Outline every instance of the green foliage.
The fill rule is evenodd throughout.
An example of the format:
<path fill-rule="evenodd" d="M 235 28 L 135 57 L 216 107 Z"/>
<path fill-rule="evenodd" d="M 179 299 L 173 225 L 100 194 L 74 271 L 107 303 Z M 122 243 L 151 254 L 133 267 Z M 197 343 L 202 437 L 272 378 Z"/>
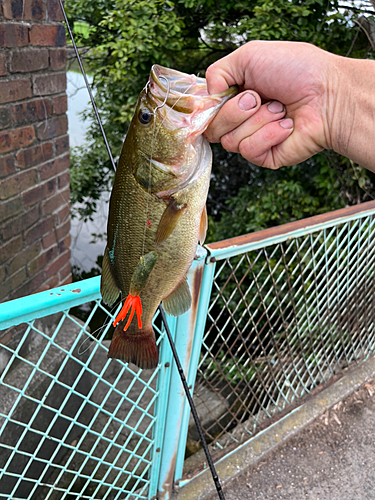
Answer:
<path fill-rule="evenodd" d="M 211 216 L 207 237 L 207 242 L 217 241 L 238 235 L 264 229 L 303 218 L 323 213 L 374 198 L 375 175 L 361 167 L 353 164 L 347 159 L 331 152 L 325 152 L 318 155 L 300 165 L 282 169 L 276 173 L 268 171 L 268 175 L 263 185 L 256 189 L 257 180 L 240 187 L 237 194 L 225 201 L 225 209 L 216 217 Z"/>
<path fill-rule="evenodd" d="M 368 52 L 368 42 L 365 36 L 353 28 L 353 19 L 359 16 L 356 9 L 340 8 L 338 1 L 308 0 L 249 0 L 66 0 L 66 6 L 69 18 L 74 21 L 75 34 L 78 44 L 89 48 L 84 60 L 93 78 L 96 100 L 113 155 L 117 159 L 139 93 L 147 81 L 150 67 L 156 63 L 190 73 L 203 75 L 208 65 L 252 39 L 291 40 L 310 42 L 338 54 L 350 53 L 361 58 Z M 316 159 L 281 173 L 267 172 L 215 146 L 212 189 L 209 196 L 208 208 L 210 216 L 218 220 L 224 213 L 221 227 L 228 220 L 225 215 L 228 210 L 231 216 L 246 215 L 247 222 L 239 221 L 230 225 L 233 229 L 231 235 L 317 213 L 361 200 L 351 195 L 358 187 L 358 182 L 343 187 L 342 172 L 332 174 Z M 73 151 L 71 171 L 73 207 L 80 201 L 78 213 L 81 217 L 92 217 L 96 209 L 96 202 L 104 192 L 110 190 L 113 174 L 97 123 L 93 119 L 85 145 Z M 372 184 L 366 177 L 362 182 Z M 239 191 L 238 202 L 233 199 Z M 229 231 L 216 232 L 217 236 Z M 333 163 L 341 163 L 337 157 Z M 87 113 L 93 118 L 91 110 Z"/>

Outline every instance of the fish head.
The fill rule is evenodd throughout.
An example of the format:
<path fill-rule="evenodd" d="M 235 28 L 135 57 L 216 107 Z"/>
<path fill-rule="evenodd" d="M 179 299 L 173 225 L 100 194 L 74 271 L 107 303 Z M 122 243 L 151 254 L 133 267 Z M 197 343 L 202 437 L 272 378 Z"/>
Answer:
<path fill-rule="evenodd" d="M 204 139 L 202 135 L 223 104 L 238 92 L 238 87 L 231 87 L 220 94 L 212 95 L 208 93 L 206 79 L 160 66 L 155 64 L 151 69 L 150 78 L 139 97 L 136 111 L 129 130 L 136 144 L 134 150 L 136 154 L 133 161 L 135 176 L 140 184 L 147 190 L 160 197 L 167 197 L 196 180 L 205 166 L 201 161 Z"/>

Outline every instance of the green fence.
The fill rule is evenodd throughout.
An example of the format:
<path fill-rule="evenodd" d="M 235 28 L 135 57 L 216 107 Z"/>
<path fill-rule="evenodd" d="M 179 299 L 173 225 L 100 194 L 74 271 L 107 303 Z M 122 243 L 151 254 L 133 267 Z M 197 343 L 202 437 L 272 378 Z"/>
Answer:
<path fill-rule="evenodd" d="M 365 204 L 210 245 L 200 250 L 188 276 L 193 298 L 192 310 L 180 317 L 168 319 L 188 382 L 201 415 L 206 436 L 216 460 L 248 440 L 262 425 L 317 386 L 326 384 L 335 374 L 374 353 L 374 260 L 375 202 Z M 101 304 L 98 277 L 1 304 L 0 305 L 0 499 L 168 499 L 176 482 L 182 487 L 189 479 L 189 458 L 184 462 L 186 448 L 199 448 L 179 378 L 159 318 L 154 319 L 160 351 L 160 363 L 155 371 L 143 371 L 134 366 L 107 359 L 108 342 L 106 338 L 117 310 L 109 311 Z"/>

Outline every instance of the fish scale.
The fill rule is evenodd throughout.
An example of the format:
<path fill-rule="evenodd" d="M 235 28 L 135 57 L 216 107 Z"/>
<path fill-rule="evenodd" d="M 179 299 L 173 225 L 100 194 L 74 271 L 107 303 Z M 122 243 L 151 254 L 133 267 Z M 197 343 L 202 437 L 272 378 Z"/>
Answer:
<path fill-rule="evenodd" d="M 185 276 L 194 258 L 199 238 L 203 239 L 206 200 L 209 186 L 212 158 L 210 146 L 202 134 L 223 103 L 237 92 L 233 88 L 218 96 L 210 96 L 202 91 L 206 80 L 155 65 L 151 70 L 150 85 L 142 91 L 122 149 L 111 195 L 107 231 L 107 245 L 104 256 L 101 291 L 104 302 L 111 306 L 121 293 L 125 304 L 115 321 L 116 326 L 108 356 L 134 363 L 141 368 L 155 368 L 159 359 L 151 320 L 161 300 L 167 312 L 174 315 L 182 314 L 190 307 L 191 297 Z M 189 95 L 168 89 L 162 82 L 170 77 L 174 83 L 180 79 L 191 90 Z M 198 115 L 203 112 L 207 114 L 205 122 Z M 173 105 L 167 103 L 173 97 Z M 200 92 L 196 97 L 193 91 Z"/>

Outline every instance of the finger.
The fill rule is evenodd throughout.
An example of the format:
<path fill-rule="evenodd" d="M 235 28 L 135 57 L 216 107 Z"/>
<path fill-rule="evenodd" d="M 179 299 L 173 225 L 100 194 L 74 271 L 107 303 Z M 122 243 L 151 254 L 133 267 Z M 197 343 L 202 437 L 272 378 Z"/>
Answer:
<path fill-rule="evenodd" d="M 241 47 L 232 53 L 217 61 L 207 68 L 205 78 L 206 76 L 208 90 L 211 95 L 221 93 L 231 86 L 236 84 L 241 86 L 244 82 L 244 72 L 243 68 L 246 67 L 248 57 L 242 56 L 243 50 Z"/>
<path fill-rule="evenodd" d="M 269 123 L 281 120 L 285 115 L 286 111 L 284 105 L 277 101 L 272 101 L 272 102 L 262 105 L 256 113 L 252 115 L 238 127 L 221 137 L 221 144 L 227 151 L 239 153 L 239 145 L 246 137 L 250 136 Z"/>
<path fill-rule="evenodd" d="M 276 122 L 273 122 L 266 125 L 250 136 L 243 139 L 239 145 L 239 152 L 243 157 L 254 164 L 268 168 L 275 169 L 285 165 L 289 165 L 287 158 L 283 157 L 275 148 L 287 140 L 294 130 L 294 124 L 292 119 L 288 118 Z"/>
<path fill-rule="evenodd" d="M 254 92 L 250 92 L 246 91 L 229 100 L 220 110 L 219 112 L 204 134 L 209 142 L 220 142 L 221 137 L 242 124 L 259 109 L 261 101 L 259 95 Z"/>
<path fill-rule="evenodd" d="M 224 65 L 221 61 L 213 64 L 207 68 L 205 76 L 207 83 L 207 87 L 210 94 L 218 94 L 225 91 L 231 86 L 237 84 L 234 77 L 229 71 L 232 65 L 228 64 L 227 68 L 224 61 Z M 227 55 L 224 59 L 230 58 Z"/>

